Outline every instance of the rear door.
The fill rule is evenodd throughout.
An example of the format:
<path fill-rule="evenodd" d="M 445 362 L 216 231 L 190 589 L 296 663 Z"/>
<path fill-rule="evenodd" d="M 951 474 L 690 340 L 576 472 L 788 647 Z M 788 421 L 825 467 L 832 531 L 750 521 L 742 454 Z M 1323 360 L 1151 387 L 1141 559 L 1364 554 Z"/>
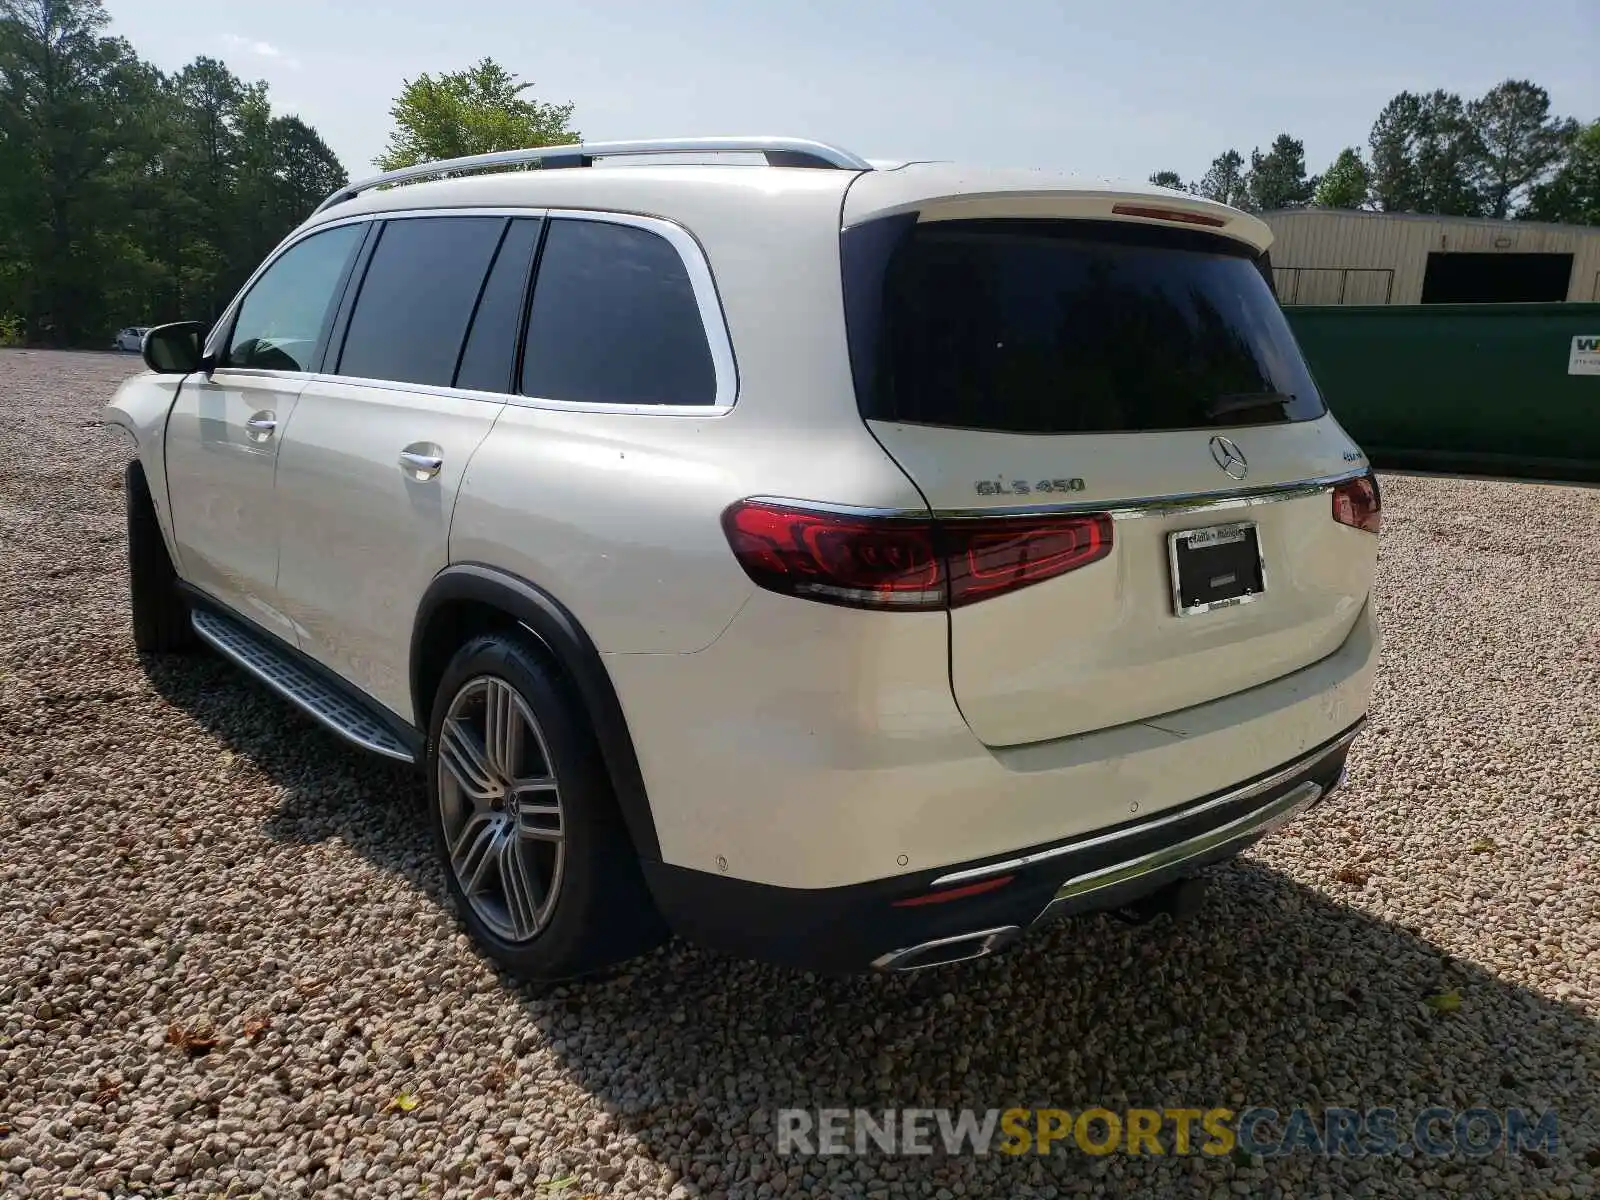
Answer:
<path fill-rule="evenodd" d="M 452 510 L 469 462 L 495 422 L 510 386 L 525 289 L 542 222 L 537 216 L 429 215 L 385 221 L 336 331 L 326 370 L 306 385 L 281 454 L 276 488 L 283 525 L 278 587 L 306 652 L 407 720 L 412 716 L 408 673 L 411 631 L 418 601 L 434 575 L 447 564 Z"/>
<path fill-rule="evenodd" d="M 872 337 L 870 351 L 853 344 L 863 411 L 874 434 L 922 491 L 934 513 L 956 523 L 1012 512 L 1084 511 L 1110 514 L 1111 552 L 1077 569 L 951 612 L 951 677 L 956 699 L 975 733 L 991 745 L 1027 743 L 1151 718 L 1265 683 L 1329 655 L 1342 643 L 1366 601 L 1377 542 L 1368 534 L 1333 521 L 1327 478 L 1359 468 L 1360 454 L 1327 412 L 1261 270 L 1256 246 L 1192 230 L 1139 223 L 1035 217 L 897 221 L 902 230 L 854 231 L 856 246 L 887 244 L 876 329 L 858 319 L 871 305 L 849 294 L 853 339 Z M 846 278 L 861 277 L 846 234 Z"/>

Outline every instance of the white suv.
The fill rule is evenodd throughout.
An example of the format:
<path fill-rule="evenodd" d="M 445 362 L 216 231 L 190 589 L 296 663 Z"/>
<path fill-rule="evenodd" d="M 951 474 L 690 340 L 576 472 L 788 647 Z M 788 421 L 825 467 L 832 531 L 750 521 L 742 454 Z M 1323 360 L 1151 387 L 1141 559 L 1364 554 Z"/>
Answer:
<path fill-rule="evenodd" d="M 496 961 L 527 978 L 568 977 L 641 952 L 674 930 L 709 945 L 818 970 L 908 969 L 992 953 L 1044 918 L 1101 908 L 1147 914 L 1193 895 L 1192 876 L 1333 791 L 1368 704 L 1378 640 L 1370 601 L 1381 499 L 1364 457 L 1327 411 L 1271 291 L 1267 227 L 1252 216 L 1172 191 L 929 163 L 875 164 L 817 142 L 764 138 L 563 147 L 433 163 L 338 192 L 273 253 L 214 327 L 166 325 L 144 341 L 151 373 L 129 380 L 106 411 L 140 446 L 127 478 L 134 639 L 147 652 L 206 643 L 354 743 L 426 769 L 437 849 L 466 923 Z"/>

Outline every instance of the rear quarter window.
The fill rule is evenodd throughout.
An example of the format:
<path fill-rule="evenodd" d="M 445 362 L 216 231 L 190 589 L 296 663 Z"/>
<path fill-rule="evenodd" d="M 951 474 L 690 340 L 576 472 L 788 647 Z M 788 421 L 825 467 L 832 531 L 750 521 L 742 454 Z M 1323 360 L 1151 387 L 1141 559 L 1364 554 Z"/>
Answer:
<path fill-rule="evenodd" d="M 685 264 L 669 240 L 642 228 L 600 220 L 558 218 L 550 220 L 539 260 L 527 331 L 519 391 L 528 396 L 583 403 L 702 406 L 716 403 L 717 383 L 713 359 L 700 309 Z"/>
<path fill-rule="evenodd" d="M 1148 431 L 1308 420 L 1326 410 L 1254 252 L 1230 240 L 1184 230 L 1164 230 L 1128 224 L 1057 220 L 995 220 L 905 224 L 893 239 L 850 230 L 845 237 L 846 302 L 861 406 L 868 417 L 942 426 L 1025 433 Z M 881 272 L 851 258 L 857 253 L 883 255 Z"/>

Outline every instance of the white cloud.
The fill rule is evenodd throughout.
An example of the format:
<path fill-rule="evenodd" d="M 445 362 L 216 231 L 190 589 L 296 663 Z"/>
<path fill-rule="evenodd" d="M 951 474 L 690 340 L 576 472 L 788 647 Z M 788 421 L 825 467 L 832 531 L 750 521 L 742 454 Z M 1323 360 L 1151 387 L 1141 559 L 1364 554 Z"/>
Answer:
<path fill-rule="evenodd" d="M 297 59 L 285 55 L 281 49 L 268 42 L 243 37 L 230 33 L 221 35 L 221 42 L 230 49 L 248 55 L 278 63 L 292 70 L 299 70 L 301 65 Z"/>

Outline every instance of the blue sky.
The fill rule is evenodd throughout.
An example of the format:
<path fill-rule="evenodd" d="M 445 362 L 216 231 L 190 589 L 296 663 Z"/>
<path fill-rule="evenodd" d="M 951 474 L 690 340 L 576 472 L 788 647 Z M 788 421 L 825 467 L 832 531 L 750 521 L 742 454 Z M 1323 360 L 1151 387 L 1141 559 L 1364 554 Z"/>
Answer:
<path fill-rule="evenodd" d="M 276 0 L 266 5 L 228 0 L 106 0 L 116 31 L 161 68 L 173 69 L 202 53 L 225 59 L 240 76 L 269 82 L 274 105 L 314 124 L 355 175 L 366 173 L 389 133 L 389 105 L 406 77 L 464 67 L 487 53 L 535 85 L 538 99 L 576 103 L 575 125 L 591 140 L 702 134 L 781 133 L 832 141 L 870 157 L 952 158 L 987 164 L 1058 168 L 1101 176 L 1141 178 L 1160 168 L 1197 179 L 1214 155 L 1232 145 L 1246 155 L 1284 130 L 1305 141 L 1309 168 L 1319 172 L 1343 145 L 1363 145 L 1377 110 L 1397 91 L 1445 88 L 1471 97 L 1507 77 L 1530 78 L 1549 89 L 1556 111 L 1590 120 L 1600 115 L 1600 0 L 1529 0 L 1512 6 L 1480 0 L 1326 0 L 1315 4 L 1243 0 L 1149 3 L 1144 0 L 920 0 L 574 0 L 559 5 L 528 0 Z"/>

